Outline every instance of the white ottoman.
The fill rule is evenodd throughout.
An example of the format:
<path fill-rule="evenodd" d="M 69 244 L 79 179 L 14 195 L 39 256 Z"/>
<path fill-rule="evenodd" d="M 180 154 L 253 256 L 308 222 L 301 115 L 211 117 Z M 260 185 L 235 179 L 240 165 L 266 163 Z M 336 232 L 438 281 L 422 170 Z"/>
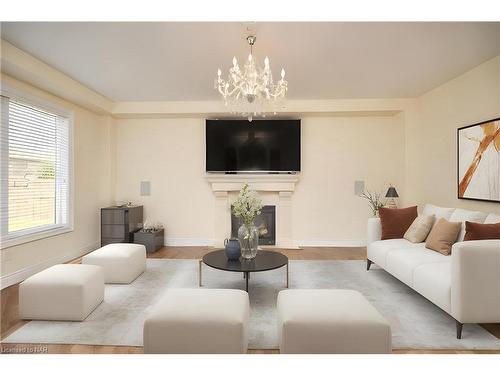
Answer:
<path fill-rule="evenodd" d="M 115 244 L 109 244 L 94 251 L 82 258 L 82 264 L 88 264 L 97 265 L 103 267 L 105 283 L 128 284 L 134 280 L 146 270 L 146 250 L 144 245 L 128 243 L 117 243 Z"/>
<path fill-rule="evenodd" d="M 193 354 L 216 353 L 223 354 L 247 352 L 248 341 L 249 298 L 247 293 L 241 290 L 221 289 L 171 289 L 166 292 L 160 301 L 152 310 L 145 320 L 143 333 L 145 353 L 160 353 Z"/>
<path fill-rule="evenodd" d="M 19 285 L 19 310 L 21 319 L 40 320 L 59 320 L 82 321 L 104 300 L 104 275 L 102 269 L 98 266 L 75 264 L 60 264 L 49 268 L 30 277 Z"/>
<path fill-rule="evenodd" d="M 280 353 L 312 353 L 316 354 L 325 353 L 391 353 L 391 329 L 389 324 L 378 312 L 359 292 L 351 290 L 329 290 L 299 289 L 297 290 L 284 290 L 279 293 L 277 305 L 278 315 L 278 337 L 280 341 Z"/>

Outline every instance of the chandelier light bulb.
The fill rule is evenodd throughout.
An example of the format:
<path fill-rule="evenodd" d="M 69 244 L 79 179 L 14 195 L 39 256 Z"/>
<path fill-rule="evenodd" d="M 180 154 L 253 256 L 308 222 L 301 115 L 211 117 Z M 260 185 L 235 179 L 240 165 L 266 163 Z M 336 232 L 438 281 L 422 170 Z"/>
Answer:
<path fill-rule="evenodd" d="M 249 54 L 248 56 L 248 60 L 251 61 L 252 61 L 252 54 Z"/>
<path fill-rule="evenodd" d="M 217 72 L 218 77 L 221 77 L 222 73 L 221 69 L 219 68 Z"/>
<path fill-rule="evenodd" d="M 266 55 L 266 57 L 264 61 L 265 66 L 268 67 L 269 67 L 269 59 Z"/>
<path fill-rule="evenodd" d="M 284 68 L 282 68 L 281 73 L 281 77 L 283 80 L 285 76 L 285 72 Z"/>
<path fill-rule="evenodd" d="M 233 61 L 233 66 L 236 67 L 237 65 L 237 61 L 236 57 L 233 57 L 232 63 Z"/>

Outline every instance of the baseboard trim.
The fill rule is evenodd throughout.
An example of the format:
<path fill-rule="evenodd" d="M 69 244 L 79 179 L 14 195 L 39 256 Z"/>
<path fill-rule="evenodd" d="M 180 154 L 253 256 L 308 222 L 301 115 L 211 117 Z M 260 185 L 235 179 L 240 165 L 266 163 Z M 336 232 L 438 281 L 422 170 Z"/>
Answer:
<path fill-rule="evenodd" d="M 164 245 L 167 246 L 181 246 L 179 247 L 186 246 L 214 246 L 215 242 L 216 241 L 212 239 L 198 238 L 166 238 L 165 241 Z"/>
<path fill-rule="evenodd" d="M 89 252 L 94 250 L 100 247 L 100 242 L 96 242 L 85 246 L 76 251 L 69 253 L 63 254 L 61 255 L 22 269 L 8 275 L 2 276 L 0 279 L 0 290 L 21 282 L 27 278 L 45 269 L 54 265 L 64 263 L 72 260 L 84 255 Z"/>
<path fill-rule="evenodd" d="M 366 246 L 367 242 L 365 239 L 360 239 L 338 240 L 333 240 L 327 239 L 329 240 L 300 240 L 294 241 L 298 247 L 361 247 Z"/>
<path fill-rule="evenodd" d="M 366 239 L 359 239 L 339 240 L 330 239 L 326 240 L 299 240 L 293 241 L 291 246 L 284 246 L 288 248 L 313 247 L 359 247 L 366 246 Z M 165 238 L 165 246 L 177 246 L 181 247 L 186 246 L 215 246 L 215 240 L 203 238 Z M 275 248 L 280 246 L 271 246 Z"/>

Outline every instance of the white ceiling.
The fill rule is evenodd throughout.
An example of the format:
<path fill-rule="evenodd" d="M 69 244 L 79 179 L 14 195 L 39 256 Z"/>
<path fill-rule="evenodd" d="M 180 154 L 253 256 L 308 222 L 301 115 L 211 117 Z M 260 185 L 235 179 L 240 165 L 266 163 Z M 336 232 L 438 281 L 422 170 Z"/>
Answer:
<path fill-rule="evenodd" d="M 288 98 L 297 99 L 371 98 L 415 97 L 455 77 L 500 53 L 500 23 L 257 23 L 252 26 L 257 32 L 257 41 L 254 52 L 261 62 L 265 56 L 269 56 L 274 74 L 278 77 L 281 66 L 286 69 L 289 86 Z M 213 85 L 218 66 L 226 73 L 234 54 L 241 61 L 248 55 L 248 47 L 244 39 L 247 23 L 106 23 L 1 23 L 1 37 L 6 40 L 114 101 L 152 101 L 207 100 L 219 99 Z"/>

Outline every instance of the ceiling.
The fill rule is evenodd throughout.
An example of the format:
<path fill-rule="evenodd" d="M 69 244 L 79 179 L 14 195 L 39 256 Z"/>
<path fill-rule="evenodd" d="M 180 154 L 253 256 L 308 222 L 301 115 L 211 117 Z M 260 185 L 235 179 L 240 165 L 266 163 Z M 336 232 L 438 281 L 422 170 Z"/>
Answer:
<path fill-rule="evenodd" d="M 289 85 L 288 97 L 294 99 L 372 98 L 415 97 L 461 74 L 500 53 L 500 23 L 347 23 L 343 22 L 321 23 L 136 23 L 17 23 L 1 23 L 2 38 L 114 101 L 182 101 L 219 99 L 213 87 L 217 69 L 221 67 L 225 75 L 231 64 L 233 55 L 241 61 L 249 54 L 245 39 L 248 26 L 256 31 L 257 39 L 253 52 L 262 63 L 265 56 L 269 56 L 273 72 L 278 78 L 281 67 L 285 68 Z"/>

